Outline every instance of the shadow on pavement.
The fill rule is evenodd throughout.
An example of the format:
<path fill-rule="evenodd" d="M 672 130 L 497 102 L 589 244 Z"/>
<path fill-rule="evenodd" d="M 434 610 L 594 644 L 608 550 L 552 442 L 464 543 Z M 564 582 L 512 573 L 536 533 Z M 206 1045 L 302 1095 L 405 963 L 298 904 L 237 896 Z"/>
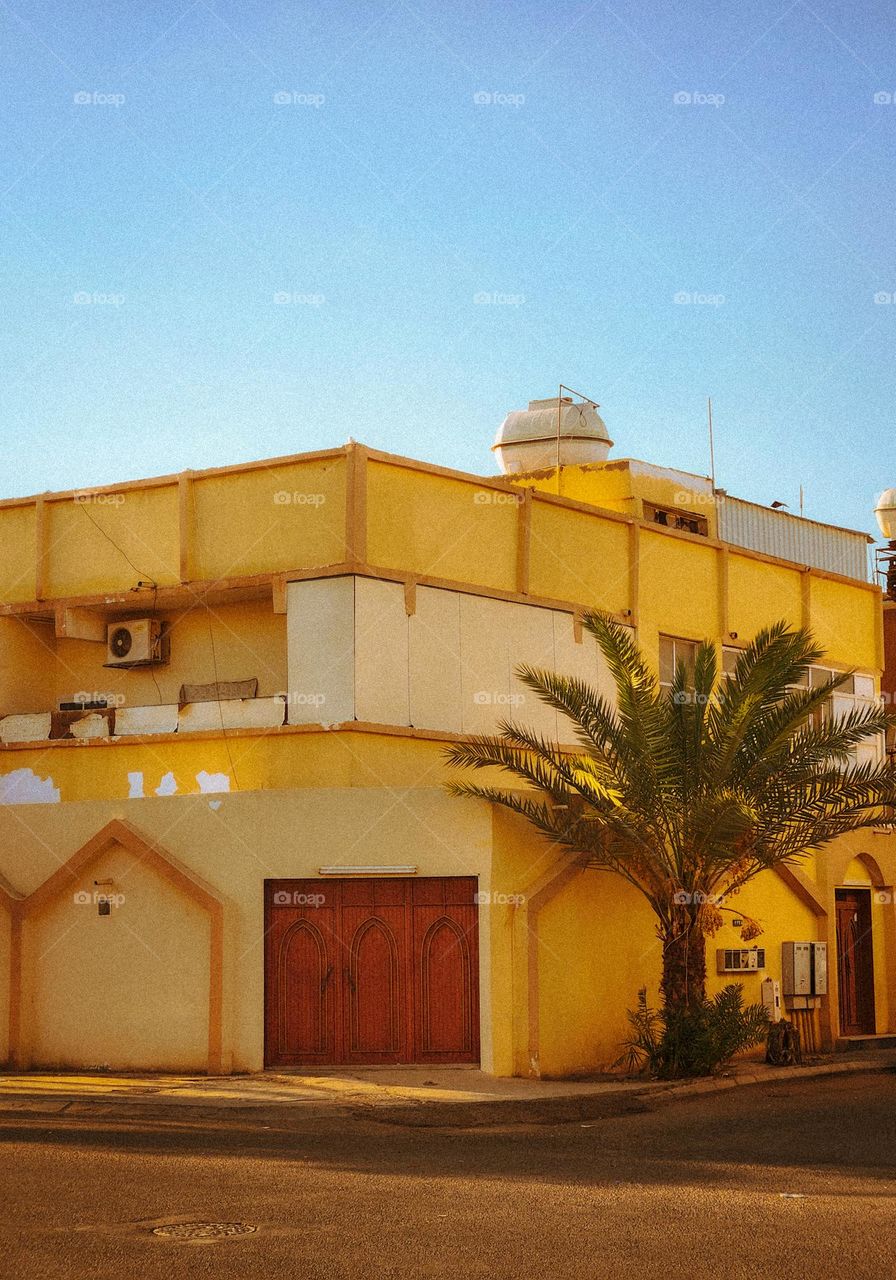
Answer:
<path fill-rule="evenodd" d="M 559 1125 L 467 1130 L 411 1129 L 374 1122 L 362 1115 L 269 1111 L 253 1117 L 235 1111 L 212 1117 L 198 1115 L 132 1116 L 125 1119 L 112 1103 L 85 1114 L 7 1116 L 0 1119 L 0 1143 L 135 1154 L 297 1162 L 318 1169 L 410 1178 L 473 1177 L 587 1185 L 623 1181 L 638 1184 L 750 1183 L 777 1170 L 833 1170 L 865 1178 L 892 1180 L 896 1162 L 896 1075 L 879 1075 L 806 1081 L 738 1090 L 675 1102 L 644 1114 Z"/>

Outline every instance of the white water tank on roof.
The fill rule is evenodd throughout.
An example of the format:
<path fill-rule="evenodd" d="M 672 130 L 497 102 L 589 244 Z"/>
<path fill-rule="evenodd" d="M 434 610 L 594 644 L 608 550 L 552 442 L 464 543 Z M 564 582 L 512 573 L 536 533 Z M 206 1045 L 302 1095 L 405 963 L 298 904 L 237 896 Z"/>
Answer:
<path fill-rule="evenodd" d="M 896 538 L 896 489 L 891 488 L 884 491 L 878 499 L 874 511 L 879 526 L 884 537 L 889 540 Z"/>
<path fill-rule="evenodd" d="M 559 466 L 572 466 L 605 461 L 613 443 L 595 405 L 589 402 L 577 404 L 570 397 L 530 401 L 527 410 L 510 411 L 498 431 L 493 447 L 501 472 L 510 475 L 555 468 Z"/>

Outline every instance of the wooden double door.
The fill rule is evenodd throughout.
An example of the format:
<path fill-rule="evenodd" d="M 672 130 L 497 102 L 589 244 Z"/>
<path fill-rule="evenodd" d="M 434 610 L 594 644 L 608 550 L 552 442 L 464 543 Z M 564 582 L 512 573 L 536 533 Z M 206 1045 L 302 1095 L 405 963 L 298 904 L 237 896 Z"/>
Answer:
<path fill-rule="evenodd" d="M 474 1063 L 479 1061 L 477 882 L 473 877 L 407 879 L 274 880 L 265 883 L 265 1056 L 268 1067 L 340 1064 L 440 1063 Z"/>
<path fill-rule="evenodd" d="M 838 889 L 835 894 L 840 1030 L 843 1036 L 875 1033 L 874 983 L 871 908 L 871 891 L 862 889 Z"/>

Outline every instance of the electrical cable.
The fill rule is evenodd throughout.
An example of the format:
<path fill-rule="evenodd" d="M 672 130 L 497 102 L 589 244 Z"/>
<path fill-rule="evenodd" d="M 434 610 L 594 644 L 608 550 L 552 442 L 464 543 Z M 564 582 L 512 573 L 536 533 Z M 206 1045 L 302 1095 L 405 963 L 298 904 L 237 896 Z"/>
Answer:
<path fill-rule="evenodd" d="M 123 549 L 91 514 L 85 503 L 79 503 L 93 525 L 122 556 L 140 577 L 137 586 L 131 590 L 138 590 L 144 579 L 153 589 L 153 599 L 150 616 L 155 619 L 158 593 L 158 583 L 134 563 Z M 236 790 L 240 790 L 235 764 L 232 753 L 219 696 L 218 703 L 221 732 L 225 745 Z M 216 692 L 220 693 L 220 685 L 216 651 L 210 610 L 206 601 L 201 601 L 206 611 L 213 668 L 215 679 Z M 162 705 L 162 693 L 152 665 L 149 669 L 157 691 L 159 705 Z"/>
<path fill-rule="evenodd" d="M 153 578 L 138 567 L 121 547 L 92 515 L 88 509 L 86 502 L 79 502 L 78 504 L 94 526 L 121 555 L 140 577 L 135 587 L 129 589 L 133 591 L 139 590 L 145 580 L 151 586 L 153 591 L 152 604 L 150 610 L 150 618 L 155 621 L 157 614 L 158 584 Z M 161 688 L 151 663 L 149 671 L 157 693 L 158 705 L 162 705 L 163 699 Z"/>

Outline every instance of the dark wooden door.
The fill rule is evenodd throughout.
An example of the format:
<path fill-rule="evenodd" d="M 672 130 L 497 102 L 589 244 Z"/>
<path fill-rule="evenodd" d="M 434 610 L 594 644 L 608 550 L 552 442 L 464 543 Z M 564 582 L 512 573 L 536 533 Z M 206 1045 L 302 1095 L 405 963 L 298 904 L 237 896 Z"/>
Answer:
<path fill-rule="evenodd" d="M 842 1035 L 874 1034 L 875 1028 L 873 958 L 871 923 L 871 890 L 853 889 L 836 890 L 836 922 L 840 1028 Z"/>
<path fill-rule="evenodd" d="M 265 888 L 265 1060 L 268 1067 L 348 1063 L 359 1064 L 477 1062 L 479 1057 L 478 938 L 475 877 L 267 881 Z"/>

